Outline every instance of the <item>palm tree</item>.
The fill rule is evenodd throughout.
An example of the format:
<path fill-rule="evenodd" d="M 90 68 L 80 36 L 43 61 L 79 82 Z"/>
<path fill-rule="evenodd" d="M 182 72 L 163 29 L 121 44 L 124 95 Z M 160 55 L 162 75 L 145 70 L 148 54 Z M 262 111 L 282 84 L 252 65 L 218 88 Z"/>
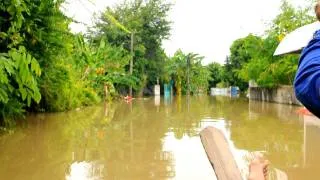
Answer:
<path fill-rule="evenodd" d="M 183 82 L 187 83 L 188 86 L 187 91 L 189 95 L 190 93 L 190 81 L 192 78 L 194 74 L 198 74 L 197 71 L 201 71 L 202 70 L 198 68 L 203 68 L 201 64 L 201 60 L 204 58 L 198 54 L 193 53 L 185 54 L 180 50 L 178 50 L 173 57 L 169 59 L 166 63 L 165 70 L 166 73 L 165 78 L 167 81 L 174 78 L 175 82 L 176 93 L 179 97 L 182 93 L 182 88 Z"/>

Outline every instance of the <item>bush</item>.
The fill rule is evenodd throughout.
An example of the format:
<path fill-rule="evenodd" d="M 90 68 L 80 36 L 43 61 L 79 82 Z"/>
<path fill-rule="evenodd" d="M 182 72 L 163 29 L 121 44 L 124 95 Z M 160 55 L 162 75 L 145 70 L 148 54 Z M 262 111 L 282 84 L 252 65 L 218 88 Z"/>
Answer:
<path fill-rule="evenodd" d="M 2 120 L 0 123 L 1 126 L 10 127 L 11 127 L 15 126 L 16 122 L 14 121 L 19 118 L 22 118 L 25 111 L 24 110 L 24 105 L 16 99 L 11 99 L 6 103 L 0 103 L 0 108 L 1 112 L 0 116 Z"/>
<path fill-rule="evenodd" d="M 51 65 L 44 72 L 44 76 L 42 77 L 41 88 L 41 94 L 43 95 L 42 102 L 46 111 L 63 111 L 68 110 L 84 105 L 91 105 L 98 102 L 99 100 L 98 96 L 93 90 L 86 86 L 86 82 L 81 80 L 80 79 L 80 75 L 74 70 L 70 64 L 65 64 L 62 62 Z"/>

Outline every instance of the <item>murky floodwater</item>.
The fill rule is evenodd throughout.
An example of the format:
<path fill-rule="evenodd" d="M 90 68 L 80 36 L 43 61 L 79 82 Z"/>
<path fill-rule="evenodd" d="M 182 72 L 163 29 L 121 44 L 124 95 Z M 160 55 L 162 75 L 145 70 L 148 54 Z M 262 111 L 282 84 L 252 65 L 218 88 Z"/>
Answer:
<path fill-rule="evenodd" d="M 124 102 L 88 108 L 67 113 L 39 114 L 28 116 L 27 123 L 23 123 L 14 134 L 0 137 L 0 179 L 20 180 L 31 179 L 35 180 L 54 179 L 113 179 L 117 180 L 128 179 L 177 179 L 181 180 L 192 179 L 215 179 L 214 173 L 209 163 L 198 136 L 199 131 L 203 128 L 210 125 L 221 129 L 230 141 L 231 148 L 245 177 L 250 152 L 263 151 L 272 163 L 272 167 L 276 168 L 287 174 L 290 179 L 319 179 L 320 173 L 320 120 L 314 120 L 310 117 L 304 117 L 295 113 L 298 107 L 260 102 L 250 102 L 245 99 L 233 99 L 226 97 L 205 97 L 198 97 L 175 99 L 145 99 L 136 99 L 130 105 Z"/>

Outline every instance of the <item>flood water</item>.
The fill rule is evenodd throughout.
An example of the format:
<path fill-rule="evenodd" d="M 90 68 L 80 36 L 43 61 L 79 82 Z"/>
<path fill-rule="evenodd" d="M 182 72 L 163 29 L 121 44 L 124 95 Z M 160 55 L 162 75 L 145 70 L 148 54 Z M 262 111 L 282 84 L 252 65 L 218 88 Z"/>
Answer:
<path fill-rule="evenodd" d="M 307 116 L 297 115 L 296 110 L 300 107 L 268 103 L 254 102 L 240 98 L 199 96 L 200 97 L 164 99 L 153 98 L 136 99 L 131 103 L 122 102 L 86 108 L 76 111 L 61 113 L 36 114 L 27 116 L 25 122 L 20 124 L 14 134 L 1 135 L 0 140 L 0 179 L 21 180 L 29 179 L 36 180 L 52 179 L 81 180 L 109 179 L 113 180 L 132 179 L 142 180 L 147 179 L 155 179 L 204 180 L 215 179 L 214 173 L 204 151 L 198 134 L 204 127 L 213 126 L 222 130 L 229 142 L 239 167 L 245 177 L 248 170 L 247 166 L 252 152 L 261 151 L 271 162 L 271 169 L 277 169 L 287 175 L 291 179 L 320 179 L 320 121 Z"/>

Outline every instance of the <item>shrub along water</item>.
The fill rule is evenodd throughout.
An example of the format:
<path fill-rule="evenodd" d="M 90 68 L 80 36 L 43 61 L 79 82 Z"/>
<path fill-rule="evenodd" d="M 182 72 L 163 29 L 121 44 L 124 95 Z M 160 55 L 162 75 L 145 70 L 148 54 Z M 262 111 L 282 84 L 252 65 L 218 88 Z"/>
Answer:
<path fill-rule="evenodd" d="M 14 126 L 17 118 L 22 117 L 26 111 L 65 111 L 81 106 L 93 105 L 103 99 L 105 94 L 104 87 L 108 90 L 108 99 L 118 95 L 118 91 L 132 86 L 134 90 L 138 91 L 161 75 L 161 68 L 166 57 L 161 47 L 161 40 L 168 37 L 170 27 L 167 15 L 170 5 L 161 0 L 150 0 L 143 3 L 139 0 L 128 2 L 112 9 L 107 8 L 106 12 L 110 12 L 124 24 L 135 31 L 135 68 L 133 76 L 128 75 L 129 60 L 134 57 L 130 55 L 128 36 L 116 28 L 105 19 L 105 13 L 101 13 L 101 21 L 96 27 L 96 31 L 86 38 L 80 34 L 72 34 L 68 27 L 72 20 L 64 15 L 60 8 L 65 0 L 43 0 L 39 1 L 27 0 L 2 0 L 0 4 L 0 126 Z M 140 9 L 136 15 L 132 16 L 132 9 Z"/>
<path fill-rule="evenodd" d="M 23 0 L 19 1 L 9 0 L 5 0 L 0 3 L 0 92 L 0 122 L 2 126 L 11 126 L 15 125 L 15 119 L 22 117 L 26 110 L 31 111 L 62 111 L 69 110 L 76 107 L 97 103 L 101 99 L 94 88 L 96 83 L 93 79 L 85 78 L 84 73 L 85 67 L 92 63 L 99 63 L 86 61 L 85 54 L 78 55 L 81 43 L 78 43 L 79 36 L 69 33 L 68 24 L 72 21 L 61 12 L 60 7 L 63 1 L 59 1 L 45 0 L 41 1 Z M 97 54 L 95 51 L 90 54 Z"/>
<path fill-rule="evenodd" d="M 112 8 L 108 8 L 100 14 L 100 18 L 93 31 L 86 36 L 71 33 L 68 27 L 72 20 L 64 15 L 60 8 L 65 0 L 43 0 L 39 1 L 29 0 L 1 0 L 0 5 L 0 126 L 15 126 L 15 119 L 22 117 L 26 111 L 65 111 L 81 106 L 92 105 L 102 100 L 106 94 L 110 100 L 121 92 L 126 93 L 129 86 L 132 86 L 136 94 L 143 95 L 145 88 L 155 84 L 160 77 L 163 83 L 173 80 L 178 94 L 185 94 L 188 89 L 188 81 L 191 95 L 207 91 L 208 85 L 215 86 L 238 85 L 242 89 L 246 89 L 248 80 L 254 79 L 262 86 L 271 87 L 281 84 L 290 84 L 296 69 L 297 56 L 287 56 L 283 58 L 273 58 L 272 53 L 282 37 L 292 30 L 313 20 L 305 10 L 296 10 L 284 0 L 281 8 L 282 12 L 275 18 L 269 31 L 263 37 L 251 36 L 235 41 L 231 48 L 231 56 L 227 58 L 224 67 L 214 64 L 204 67 L 201 63 L 202 57 L 193 53 L 185 54 L 179 50 L 172 58 L 168 58 L 161 46 L 163 40 L 169 37 L 170 23 L 167 16 L 171 6 L 164 0 L 150 0 L 144 1 L 138 0 L 126 1 Z M 133 76 L 128 74 L 130 58 L 134 60 Z M 130 53 L 131 37 L 129 31 L 134 33 L 133 44 L 134 44 L 133 53 Z"/>

